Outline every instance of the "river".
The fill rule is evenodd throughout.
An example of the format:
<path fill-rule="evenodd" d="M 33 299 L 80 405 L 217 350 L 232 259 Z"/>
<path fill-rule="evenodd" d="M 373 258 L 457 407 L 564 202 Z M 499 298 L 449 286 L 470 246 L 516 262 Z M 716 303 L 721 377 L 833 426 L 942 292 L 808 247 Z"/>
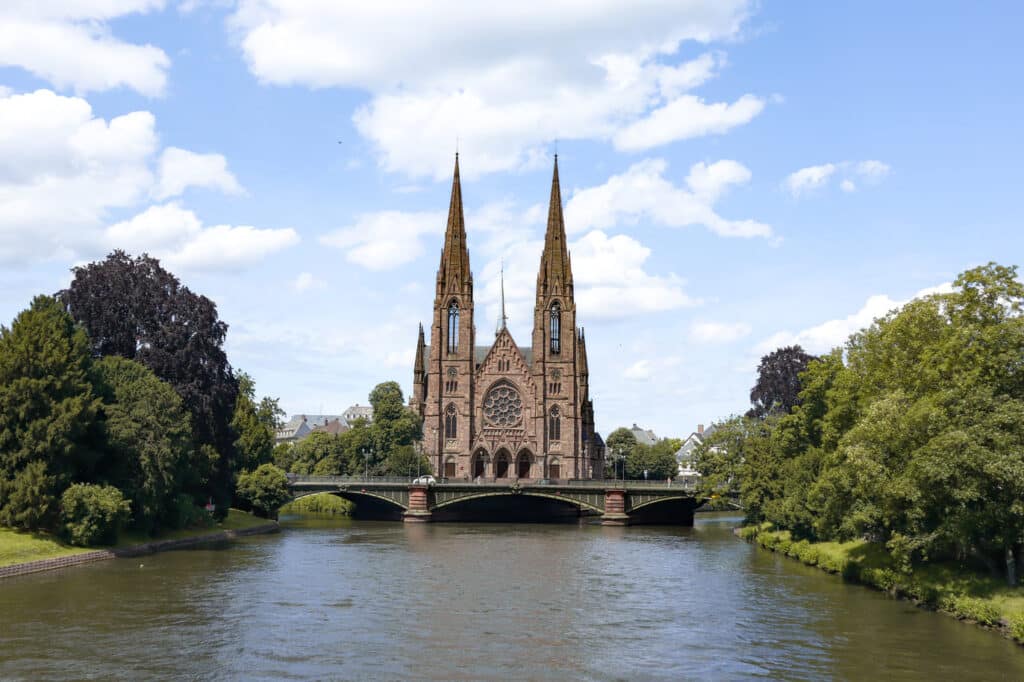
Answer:
<path fill-rule="evenodd" d="M 555 679 L 622 680 L 667 679 L 1024 680 L 1024 649 L 997 635 L 862 588 L 739 541 L 729 531 L 738 518 L 699 514 L 695 528 L 642 527 L 612 528 L 590 525 L 413 524 L 290 517 L 280 534 L 248 538 L 231 544 L 106 562 L 0 582 L 0 679 L 456 679 L 460 680 Z"/>

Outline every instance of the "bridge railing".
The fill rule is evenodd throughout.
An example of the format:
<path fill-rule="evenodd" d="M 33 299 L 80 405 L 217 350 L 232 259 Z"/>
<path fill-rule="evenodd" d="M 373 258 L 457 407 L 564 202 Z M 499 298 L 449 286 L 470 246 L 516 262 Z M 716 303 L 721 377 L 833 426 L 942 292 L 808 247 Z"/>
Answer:
<path fill-rule="evenodd" d="M 490 478 L 470 480 L 462 479 L 448 479 L 435 477 L 433 486 L 474 484 L 510 486 L 516 483 L 533 486 L 544 485 L 578 488 L 601 489 L 617 488 L 634 489 L 680 489 L 689 492 L 697 489 L 695 482 L 684 480 L 661 481 L 638 479 L 619 480 L 611 479 L 518 479 L 514 478 L 494 479 Z M 409 484 L 420 477 L 398 476 L 326 476 L 287 474 L 290 484 L 300 483 L 329 485 L 358 484 Z"/>

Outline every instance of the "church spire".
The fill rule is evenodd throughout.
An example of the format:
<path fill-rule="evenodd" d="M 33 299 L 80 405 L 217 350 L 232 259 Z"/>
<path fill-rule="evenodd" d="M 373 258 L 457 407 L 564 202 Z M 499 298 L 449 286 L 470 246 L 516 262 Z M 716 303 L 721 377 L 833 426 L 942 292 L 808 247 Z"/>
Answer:
<path fill-rule="evenodd" d="M 547 293 L 554 293 L 556 286 L 565 294 L 567 289 L 571 292 L 573 282 L 569 255 L 566 238 L 563 212 L 561 200 L 557 158 L 557 153 L 554 159 L 554 166 L 545 243 L 538 275 L 538 296 Z"/>
<path fill-rule="evenodd" d="M 419 325 L 418 338 L 416 350 L 416 355 L 414 363 L 414 377 L 419 378 L 426 374 L 426 366 L 425 349 L 426 349 L 424 328 L 421 322 Z"/>
<path fill-rule="evenodd" d="M 507 318 L 505 304 L 505 299 L 503 275 L 503 262 L 502 260 L 500 275 L 500 292 L 501 310 L 500 317 L 496 332 L 496 336 L 504 329 L 507 327 Z"/>
<path fill-rule="evenodd" d="M 444 243 L 438 275 L 439 293 L 450 291 L 461 291 L 465 285 L 472 283 L 466 237 L 461 190 L 458 153 L 456 152 L 454 173 L 449 212 Z"/>

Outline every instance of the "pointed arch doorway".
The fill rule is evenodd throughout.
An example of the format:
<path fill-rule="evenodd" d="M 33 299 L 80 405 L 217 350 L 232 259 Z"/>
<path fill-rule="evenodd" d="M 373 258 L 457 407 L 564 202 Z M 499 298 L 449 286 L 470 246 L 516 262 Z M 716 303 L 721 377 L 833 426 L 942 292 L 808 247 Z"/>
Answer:
<path fill-rule="evenodd" d="M 524 450 L 518 455 L 516 463 L 516 477 L 523 479 L 530 478 L 530 475 L 532 463 L 532 457 L 529 451 Z"/>
<path fill-rule="evenodd" d="M 473 456 L 471 464 L 472 478 L 476 479 L 485 477 L 488 460 L 488 456 L 487 451 L 479 448 Z"/>
<path fill-rule="evenodd" d="M 511 458 L 507 450 L 502 449 L 495 455 L 494 462 L 494 477 L 500 479 L 509 477 L 511 462 Z"/>

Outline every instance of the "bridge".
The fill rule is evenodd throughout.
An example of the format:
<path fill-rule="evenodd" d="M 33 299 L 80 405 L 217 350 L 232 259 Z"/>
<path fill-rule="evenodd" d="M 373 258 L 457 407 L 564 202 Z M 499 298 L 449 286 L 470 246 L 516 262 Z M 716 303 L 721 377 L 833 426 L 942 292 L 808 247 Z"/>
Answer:
<path fill-rule="evenodd" d="M 352 501 L 359 508 L 365 506 L 406 522 L 477 520 L 503 520 L 524 518 L 537 521 L 582 516 L 600 516 L 602 525 L 665 524 L 692 526 L 694 510 L 706 500 L 698 496 L 693 485 L 683 482 L 584 480 L 551 481 L 522 479 L 492 479 L 477 481 L 442 479 L 427 484 L 421 480 L 397 477 L 319 476 L 300 476 L 289 474 L 289 485 L 296 499 L 313 494 L 330 493 Z"/>

